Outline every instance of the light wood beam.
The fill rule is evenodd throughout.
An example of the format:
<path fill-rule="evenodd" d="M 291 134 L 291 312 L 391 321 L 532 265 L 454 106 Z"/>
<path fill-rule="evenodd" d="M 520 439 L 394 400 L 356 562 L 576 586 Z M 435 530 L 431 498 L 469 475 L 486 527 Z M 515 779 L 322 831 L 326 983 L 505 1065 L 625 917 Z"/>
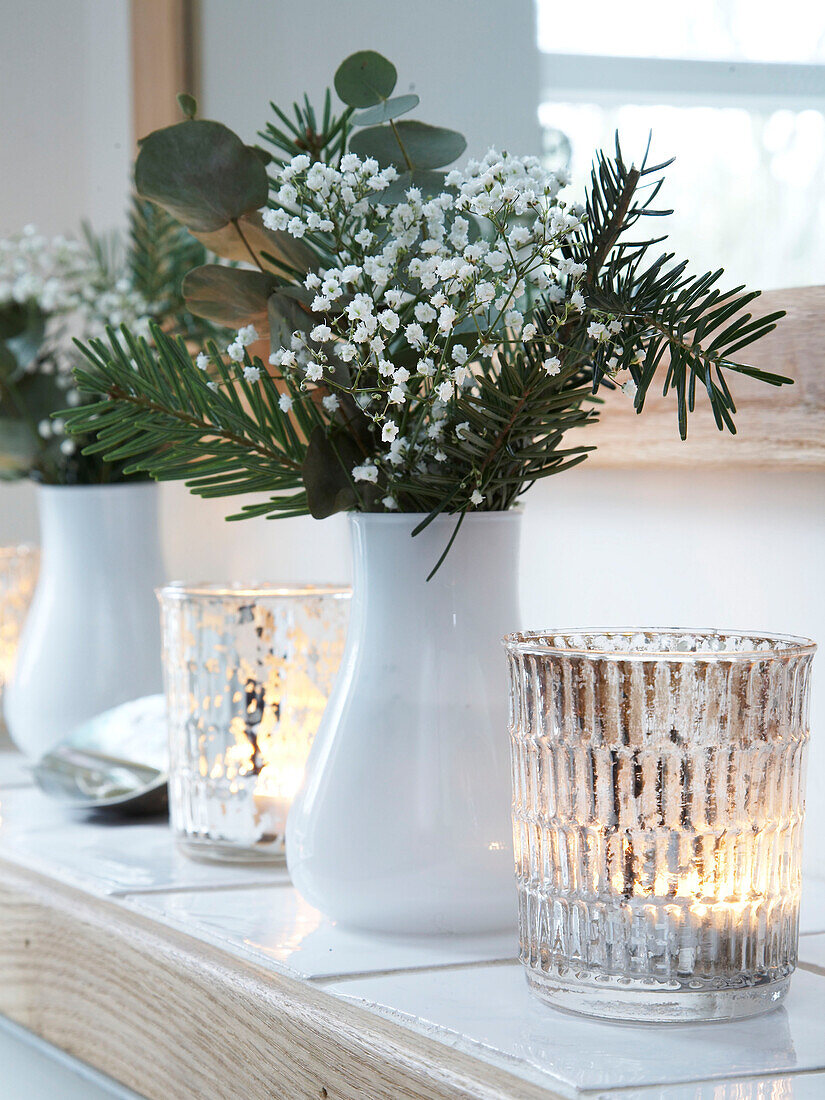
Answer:
<path fill-rule="evenodd" d="M 134 913 L 110 899 L 91 897 L 0 859 L 0 1013 L 152 1100 L 449 1100 L 561 1100 L 554 1090 L 536 1086 L 484 1061 L 344 1001 L 311 984 L 249 963 Z"/>
<path fill-rule="evenodd" d="M 196 84 L 194 10 L 193 0 L 131 0 L 131 46 L 133 101 L 133 126 L 135 142 L 153 130 L 182 119 L 175 97 L 181 92 L 197 93 Z"/>

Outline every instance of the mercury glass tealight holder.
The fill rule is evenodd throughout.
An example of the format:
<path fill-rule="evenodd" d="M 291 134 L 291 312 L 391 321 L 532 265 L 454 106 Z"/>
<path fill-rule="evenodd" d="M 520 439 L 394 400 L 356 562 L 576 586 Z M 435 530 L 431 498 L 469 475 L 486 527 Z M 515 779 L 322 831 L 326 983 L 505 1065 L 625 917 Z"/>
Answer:
<path fill-rule="evenodd" d="M 9 682 L 17 652 L 21 631 L 35 588 L 38 574 L 40 557 L 38 548 L 28 545 L 0 546 L 0 695 L 5 684 Z"/>
<path fill-rule="evenodd" d="M 164 670 L 170 743 L 170 811 L 173 830 L 183 851 L 197 859 L 282 862 L 287 814 L 303 780 L 306 760 L 342 657 L 349 611 L 350 589 L 330 586 L 172 584 L 160 590 Z"/>
<path fill-rule="evenodd" d="M 810 667 L 816 646 L 806 639 L 760 634 L 665 629 L 514 634 L 505 639 L 510 678 L 514 834 L 520 909 L 520 953 L 530 987 L 542 999 L 563 1010 L 626 1021 L 675 1022 L 728 1019 L 761 1013 L 783 1000 L 796 962 Z"/>

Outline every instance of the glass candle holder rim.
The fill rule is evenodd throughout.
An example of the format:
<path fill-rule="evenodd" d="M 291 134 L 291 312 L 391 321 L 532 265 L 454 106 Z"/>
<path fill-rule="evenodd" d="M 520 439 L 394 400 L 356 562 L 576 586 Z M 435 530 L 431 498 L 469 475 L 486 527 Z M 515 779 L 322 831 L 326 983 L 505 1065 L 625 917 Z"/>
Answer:
<path fill-rule="evenodd" d="M 351 586 L 341 584 L 307 583 L 251 582 L 191 582 L 174 581 L 154 590 L 158 599 L 187 600 L 226 598 L 264 598 L 297 599 L 328 597 L 336 599 L 350 599 L 352 594 Z"/>
<path fill-rule="evenodd" d="M 805 637 L 771 632 L 730 629 L 670 627 L 602 628 L 562 628 L 510 633 L 502 639 L 502 644 L 509 653 L 564 657 L 578 656 L 592 660 L 653 662 L 748 661 L 759 659 L 784 660 L 815 653 L 818 647 L 814 641 Z M 728 639 L 746 639 L 755 643 L 782 643 L 783 648 L 769 649 L 736 649 L 702 650 L 694 647 L 686 650 L 623 649 L 613 646 L 579 644 L 559 645 L 553 640 L 561 637 L 589 639 L 633 638 L 638 635 L 670 635 L 676 637 L 704 637 L 713 636 Z"/>
<path fill-rule="evenodd" d="M 24 542 L 23 543 L 0 545 L 0 559 L 33 555 L 39 553 L 39 548 L 36 544 Z"/>

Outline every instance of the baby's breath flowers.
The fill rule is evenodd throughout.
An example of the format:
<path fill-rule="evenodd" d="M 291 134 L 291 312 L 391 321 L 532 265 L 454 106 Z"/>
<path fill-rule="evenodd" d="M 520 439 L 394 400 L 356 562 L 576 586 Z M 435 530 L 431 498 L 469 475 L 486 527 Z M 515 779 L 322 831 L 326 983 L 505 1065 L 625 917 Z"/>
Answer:
<path fill-rule="evenodd" d="M 79 303 L 81 287 L 88 269 L 88 259 L 79 242 L 62 237 L 49 239 L 40 234 L 34 225 L 28 225 L 16 236 L 0 240 L 0 308 L 6 309 L 11 305 L 27 308 L 33 306 L 46 314 L 68 311 Z"/>
<path fill-rule="evenodd" d="M 70 339 L 74 336 L 86 339 L 103 335 L 108 325 L 130 324 L 137 333 L 147 334 L 152 315 L 149 305 L 125 278 L 108 279 L 91 250 L 80 242 L 61 236 L 47 238 L 29 224 L 18 235 L 0 240 L 0 317 L 5 319 L 3 327 L 19 336 L 26 353 L 9 356 L 0 369 L 0 456 L 6 452 L 4 436 L 19 436 L 14 425 L 28 426 L 31 443 L 23 452 L 52 451 L 52 465 L 58 468 L 76 454 L 76 442 L 65 435 L 64 420 L 43 414 L 79 405 L 82 399 L 72 373 L 78 357 Z M 44 385 L 35 385 L 37 377 L 50 379 L 51 405 L 43 405 Z M 30 388 L 38 395 L 32 403 L 27 399 Z M 11 349 L 19 347 L 13 337 Z M 17 473 L 16 462 L 10 468 Z"/>
<path fill-rule="evenodd" d="M 30 225 L 0 244 L 0 477 L 32 476 L 50 482 L 94 480 L 99 476 L 117 476 L 113 466 L 103 470 L 100 463 L 81 456 L 79 443 L 68 435 L 61 411 L 79 406 L 84 399 L 72 373 L 81 357 L 72 341 L 104 337 L 107 329 L 126 325 L 139 337 L 148 337 L 152 322 L 166 322 L 180 301 L 180 276 L 174 269 L 173 258 L 159 247 L 161 241 L 170 247 L 169 219 L 159 211 L 144 220 L 140 203 L 130 212 L 131 243 L 124 256 L 117 239 L 96 239 L 88 229 L 81 241 L 61 236 L 49 238 Z M 167 274 L 165 279 L 154 278 L 138 251 L 140 239 Z M 152 282 L 158 295 L 149 300 L 142 292 L 133 273 L 138 266 Z M 190 237 L 185 254 L 206 254 Z"/>
<path fill-rule="evenodd" d="M 290 385 L 289 409 L 295 400 L 314 400 L 318 391 L 330 419 L 347 417 L 343 400 L 348 397 L 374 426 L 375 451 L 350 471 L 355 484 L 380 485 L 382 507 L 397 508 L 397 484 L 437 469 L 447 461 L 443 440 L 459 440 L 456 411 L 461 398 L 474 392 L 476 362 L 491 359 L 502 343 L 538 339 L 530 307 L 543 292 L 575 312 L 582 307 L 572 301 L 583 266 L 567 262 L 560 252 L 565 240 L 581 226 L 582 208 L 568 206 L 558 195 L 565 180 L 543 168 L 538 159 L 491 152 L 446 176 L 444 191 L 427 197 L 414 185 L 385 203 L 382 199 L 398 178 L 397 169 L 348 153 L 337 166 L 314 163 L 304 153 L 293 158 L 273 177 L 276 207 L 263 211 L 264 226 L 300 239 L 311 233 L 325 234 L 337 263 L 307 274 L 303 283 L 314 322 L 272 352 L 268 362 Z M 226 350 L 230 360 L 239 364 L 247 381 L 257 380 L 261 369 L 244 360 L 250 332 L 244 328 Z M 472 468 L 460 475 L 466 484 L 457 505 L 476 508 L 484 502 Z M 559 374 L 561 360 L 548 354 L 543 366 L 548 375 Z"/>

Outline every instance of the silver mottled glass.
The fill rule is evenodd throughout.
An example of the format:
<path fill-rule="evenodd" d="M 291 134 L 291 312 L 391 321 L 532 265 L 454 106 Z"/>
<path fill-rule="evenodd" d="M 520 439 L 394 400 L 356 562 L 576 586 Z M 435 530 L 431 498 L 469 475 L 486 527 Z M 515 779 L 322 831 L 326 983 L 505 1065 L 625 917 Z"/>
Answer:
<path fill-rule="evenodd" d="M 506 640 L 510 678 L 514 834 L 520 909 L 520 950 L 529 985 L 538 996 L 563 1009 L 618 1019 L 669 1022 L 749 1016 L 772 1007 L 784 997 L 796 963 L 810 664 L 816 647 L 806 639 L 710 631 L 640 630 L 511 635 Z"/>
<path fill-rule="evenodd" d="M 172 824 L 183 850 L 196 858 L 243 861 L 281 861 L 284 857 L 284 837 L 287 813 L 303 779 L 306 759 L 341 660 L 348 621 L 350 589 L 330 586 L 233 586 L 173 584 L 160 590 L 164 669 L 170 741 L 170 807 Z"/>
<path fill-rule="evenodd" d="M 31 545 L 0 546 L 0 693 L 10 677 L 24 620 L 35 589 L 39 567 L 39 550 Z"/>

